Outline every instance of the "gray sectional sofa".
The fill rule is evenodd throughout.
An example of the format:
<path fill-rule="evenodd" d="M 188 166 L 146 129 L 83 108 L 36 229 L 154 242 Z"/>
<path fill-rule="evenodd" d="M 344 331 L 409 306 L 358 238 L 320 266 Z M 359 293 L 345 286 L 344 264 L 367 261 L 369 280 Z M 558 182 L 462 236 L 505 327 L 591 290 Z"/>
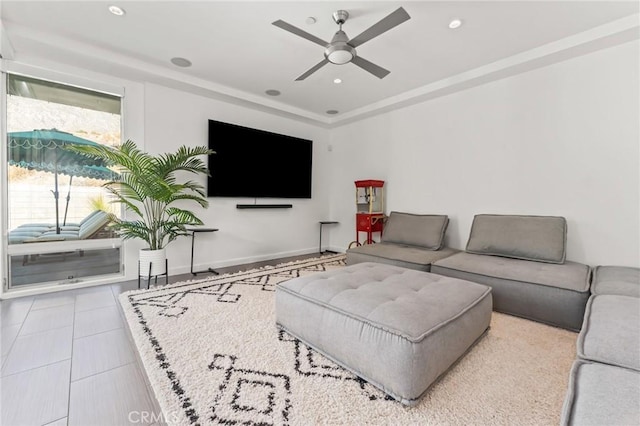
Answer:
<path fill-rule="evenodd" d="M 598 266 L 594 270 L 591 292 L 586 308 L 583 325 L 577 339 L 577 356 L 571 370 L 567 394 L 565 398 L 561 420 L 561 425 L 640 425 L 640 269 L 620 266 Z"/>
<path fill-rule="evenodd" d="M 447 215 L 440 215 L 415 214 L 403 212 L 392 211 L 386 219 L 380 242 L 351 248 L 346 251 L 346 261 L 347 265 L 365 262 L 374 262 L 388 264 L 426 272 L 430 271 L 433 262 L 451 255 L 459 251 L 444 246 L 444 239 L 449 220 Z"/>
<path fill-rule="evenodd" d="M 475 216 L 465 251 L 444 248 L 444 237 L 449 217 L 440 215 L 418 215 L 393 211 L 389 217 L 380 243 L 347 249 L 347 264 L 366 262 L 386 263 L 488 285 L 492 290 L 494 310 L 578 332 L 576 359 L 572 367 L 560 425 L 640 425 L 640 268 L 616 266 L 600 266 L 593 268 L 584 264 L 566 260 L 567 223 L 564 217 L 483 214 Z"/>
<path fill-rule="evenodd" d="M 465 251 L 434 261 L 430 272 L 492 286 L 494 310 L 575 331 L 580 331 L 587 300 L 590 295 L 591 268 L 587 265 L 566 260 L 566 247 L 567 225 L 565 218 L 552 216 L 535 216 L 480 214 L 475 216 Z"/>

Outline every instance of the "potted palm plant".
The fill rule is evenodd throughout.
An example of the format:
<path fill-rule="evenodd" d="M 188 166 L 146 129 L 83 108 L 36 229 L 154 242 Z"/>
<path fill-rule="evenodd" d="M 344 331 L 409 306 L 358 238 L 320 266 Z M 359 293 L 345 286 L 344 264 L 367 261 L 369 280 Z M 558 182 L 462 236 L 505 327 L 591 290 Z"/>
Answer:
<path fill-rule="evenodd" d="M 185 202 L 193 202 L 203 207 L 208 207 L 204 185 L 190 180 L 179 182 L 176 174 L 180 172 L 209 175 L 209 169 L 200 157 L 216 153 L 205 147 L 193 147 L 181 146 L 174 152 L 154 156 L 140 150 L 133 141 L 129 140 L 119 146 L 111 147 L 103 145 L 95 146 L 75 146 L 66 148 L 96 159 L 100 159 L 116 169 L 119 177 L 102 185 L 115 197 L 111 202 L 123 204 L 126 209 L 133 214 L 134 218 L 120 218 L 110 212 L 111 226 L 123 239 L 139 239 L 145 241 L 148 246 L 140 250 L 140 270 L 142 275 L 156 276 L 166 273 L 166 246 L 180 236 L 188 235 L 187 227 L 204 224 L 194 212 L 184 207 Z"/>

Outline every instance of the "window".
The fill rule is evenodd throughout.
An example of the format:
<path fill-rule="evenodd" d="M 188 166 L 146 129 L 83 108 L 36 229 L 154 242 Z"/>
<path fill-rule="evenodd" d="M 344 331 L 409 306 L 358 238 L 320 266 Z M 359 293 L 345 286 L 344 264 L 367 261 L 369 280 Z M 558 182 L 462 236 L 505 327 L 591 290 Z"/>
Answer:
<path fill-rule="evenodd" d="M 67 150 L 66 146 L 76 144 L 104 144 L 112 146 L 121 143 L 121 97 L 54 82 L 7 73 L 6 116 L 7 137 L 6 146 L 7 199 L 7 246 L 10 288 L 56 283 L 61 284 L 121 272 L 121 251 L 115 235 L 109 228 L 109 213 L 120 215 L 120 209 L 109 202 L 109 193 L 101 186 L 104 182 L 118 177 L 108 166 Z"/>

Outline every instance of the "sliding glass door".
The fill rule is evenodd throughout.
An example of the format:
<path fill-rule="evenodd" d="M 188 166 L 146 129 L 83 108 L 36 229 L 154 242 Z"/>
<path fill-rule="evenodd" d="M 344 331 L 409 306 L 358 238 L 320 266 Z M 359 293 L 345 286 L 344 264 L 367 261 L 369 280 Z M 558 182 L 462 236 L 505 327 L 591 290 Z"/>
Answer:
<path fill-rule="evenodd" d="M 109 228 L 110 214 L 120 215 L 120 210 L 110 203 L 109 194 L 101 185 L 108 180 L 117 179 L 117 175 L 109 166 L 68 150 L 68 146 L 94 144 L 116 145 L 121 143 L 121 97 L 56 82 L 15 74 L 6 74 L 6 135 L 3 171 L 6 175 L 6 190 L 2 193 L 6 228 L 3 232 L 8 273 L 7 290 L 37 286 L 75 284 L 122 272 L 121 242 Z"/>

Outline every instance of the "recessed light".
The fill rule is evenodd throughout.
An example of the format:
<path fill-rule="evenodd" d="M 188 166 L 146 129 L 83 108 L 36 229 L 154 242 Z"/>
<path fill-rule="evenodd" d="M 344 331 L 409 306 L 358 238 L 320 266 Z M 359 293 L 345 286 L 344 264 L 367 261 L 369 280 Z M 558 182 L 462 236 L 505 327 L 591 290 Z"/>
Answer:
<path fill-rule="evenodd" d="M 117 6 L 113 5 L 110 5 L 108 9 L 111 13 L 117 16 L 122 16 L 125 14 L 125 10 Z"/>
<path fill-rule="evenodd" d="M 337 78 L 332 81 L 336 84 L 338 84 L 342 83 L 342 80 L 340 78 Z"/>
<path fill-rule="evenodd" d="M 335 110 L 327 110 L 326 113 L 330 115 L 333 115 L 338 114 L 339 111 Z"/>
<path fill-rule="evenodd" d="M 266 94 L 270 96 L 278 96 L 282 93 L 280 91 L 273 89 L 269 89 L 265 91 Z"/>
<path fill-rule="evenodd" d="M 174 65 L 181 67 L 189 67 L 193 64 L 189 60 L 181 57 L 175 57 L 170 60 Z"/>
<path fill-rule="evenodd" d="M 309 16 L 311 17 L 307 17 L 305 21 L 307 23 L 305 24 L 311 25 L 315 24 L 317 21 L 315 17 Z"/>
<path fill-rule="evenodd" d="M 455 29 L 459 28 L 462 24 L 462 21 L 459 19 L 453 19 L 449 24 L 449 28 L 451 29 Z"/>

